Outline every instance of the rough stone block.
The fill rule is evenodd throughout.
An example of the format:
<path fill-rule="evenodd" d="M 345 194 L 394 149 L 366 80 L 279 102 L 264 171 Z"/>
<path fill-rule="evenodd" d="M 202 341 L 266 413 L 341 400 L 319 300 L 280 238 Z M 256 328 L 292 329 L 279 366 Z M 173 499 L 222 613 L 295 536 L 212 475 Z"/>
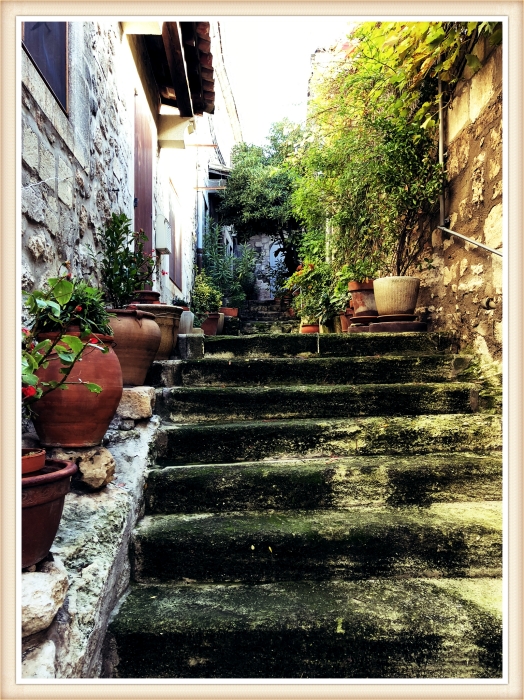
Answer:
<path fill-rule="evenodd" d="M 470 97 L 469 84 L 466 84 L 462 92 L 456 96 L 447 112 L 447 139 L 448 143 L 452 142 L 462 129 L 468 125 L 470 121 L 469 112 L 469 103 Z"/>
<path fill-rule="evenodd" d="M 49 260 L 51 252 L 50 252 L 45 235 L 41 232 L 40 232 L 30 237 L 27 243 L 27 248 L 31 253 L 36 261 L 41 258 L 44 260 Z"/>
<path fill-rule="evenodd" d="M 155 391 L 153 387 L 145 386 L 124 388 L 122 398 L 117 409 L 117 416 L 124 419 L 132 419 L 137 420 L 151 418 L 155 401 Z"/>
<path fill-rule="evenodd" d="M 484 193 L 484 170 L 485 152 L 481 152 L 474 160 L 472 176 L 472 203 L 482 203 L 484 200 L 483 191 Z"/>
<path fill-rule="evenodd" d="M 63 159 L 59 157 L 58 168 L 58 196 L 65 205 L 71 208 L 73 204 L 73 173 L 71 169 L 70 164 Z"/>
<path fill-rule="evenodd" d="M 497 249 L 502 246 L 503 238 L 503 207 L 500 202 L 491 209 L 484 223 L 484 239 L 486 244 L 493 248 Z"/>
<path fill-rule="evenodd" d="M 41 144 L 40 145 L 40 160 L 38 172 L 41 180 L 47 181 L 48 185 L 54 189 L 54 178 L 56 177 L 55 156 L 50 150 Z"/>
<path fill-rule="evenodd" d="M 28 186 L 22 190 L 22 213 L 30 220 L 37 223 L 43 223 L 45 220 L 45 204 L 41 195 L 38 191 L 38 188 Z"/>
<path fill-rule="evenodd" d="M 179 354 L 182 359 L 199 359 L 204 357 L 204 336 L 195 334 L 179 334 L 177 345 Z"/>
<path fill-rule="evenodd" d="M 494 65 L 492 61 L 488 61 L 488 63 L 471 79 L 470 88 L 469 111 L 469 115 L 471 122 L 475 122 L 480 115 L 483 109 L 489 102 L 493 95 L 494 87 Z"/>
<path fill-rule="evenodd" d="M 38 167 L 38 137 L 36 133 L 32 131 L 29 127 L 25 126 L 23 130 L 23 139 L 22 158 L 29 167 L 36 170 Z"/>
<path fill-rule="evenodd" d="M 40 571 L 22 573 L 22 637 L 34 634 L 49 627 L 58 610 L 62 605 L 65 599 L 69 584 L 66 569 L 59 561 L 47 562 L 42 566 Z"/>
<path fill-rule="evenodd" d="M 56 677 L 55 667 L 56 649 L 54 642 L 51 640 L 46 640 L 44 643 L 31 649 L 23 656 L 22 667 L 22 678 L 34 678 L 39 679 L 52 678 Z"/>
<path fill-rule="evenodd" d="M 111 453 L 107 448 L 98 447 L 80 448 L 69 450 L 65 450 L 61 448 L 55 448 L 52 452 L 52 458 L 57 459 L 65 459 L 73 461 L 78 465 L 79 471 L 75 479 L 81 482 L 89 488 L 93 490 L 99 489 L 113 481 L 116 463 Z"/>

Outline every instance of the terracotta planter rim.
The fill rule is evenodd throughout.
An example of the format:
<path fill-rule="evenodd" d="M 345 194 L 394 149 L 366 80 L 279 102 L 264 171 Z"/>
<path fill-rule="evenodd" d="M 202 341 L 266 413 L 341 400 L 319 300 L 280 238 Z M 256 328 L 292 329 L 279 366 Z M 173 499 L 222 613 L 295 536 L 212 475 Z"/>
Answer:
<path fill-rule="evenodd" d="M 361 282 L 353 281 L 348 282 L 348 291 L 367 290 L 373 290 L 373 280 L 365 282 Z"/>
<path fill-rule="evenodd" d="M 147 318 L 155 320 L 155 315 L 152 313 L 144 311 L 134 308 L 126 308 L 124 309 L 108 309 L 108 313 L 113 313 L 119 315 L 134 315 L 138 318 Z"/>
<path fill-rule="evenodd" d="M 85 340 L 92 338 L 96 338 L 105 344 L 109 344 L 115 342 L 114 336 L 106 334 L 91 333 L 88 337 L 86 336 Z M 56 336 L 61 334 L 61 332 L 51 331 L 47 332 L 42 332 L 37 335 L 37 339 L 49 339 Z M 71 335 L 76 337 L 81 335 L 80 331 L 68 331 L 64 334 Z"/>
<path fill-rule="evenodd" d="M 52 467 L 56 465 L 56 470 L 49 473 L 32 476 L 22 476 L 22 482 L 24 487 L 32 487 L 55 482 L 67 477 L 71 476 L 78 471 L 78 466 L 72 461 L 63 460 L 45 459 L 45 467 Z"/>
<path fill-rule="evenodd" d="M 46 453 L 44 448 L 37 447 L 29 448 L 22 448 L 22 474 L 32 474 L 41 470 L 44 465 L 45 465 Z"/>
<path fill-rule="evenodd" d="M 165 304 L 150 304 L 134 303 L 129 305 L 129 310 L 133 310 L 135 309 L 139 311 L 152 314 L 155 317 L 176 317 L 181 315 L 182 311 L 181 307 Z M 152 307 L 156 310 L 148 310 Z M 161 309 L 157 308 L 160 306 L 162 307 Z"/>

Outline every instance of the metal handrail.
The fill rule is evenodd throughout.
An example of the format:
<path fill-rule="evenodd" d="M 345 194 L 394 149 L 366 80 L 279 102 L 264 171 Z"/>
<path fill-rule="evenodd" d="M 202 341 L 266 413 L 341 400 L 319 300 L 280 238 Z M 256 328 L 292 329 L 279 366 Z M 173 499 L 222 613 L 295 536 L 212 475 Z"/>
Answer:
<path fill-rule="evenodd" d="M 501 257 L 503 257 L 503 253 L 473 239 L 467 237 L 462 234 L 453 231 L 443 226 L 438 226 L 437 228 L 448 233 L 452 235 L 460 238 L 464 240 L 469 243 L 482 248 L 488 251 Z"/>

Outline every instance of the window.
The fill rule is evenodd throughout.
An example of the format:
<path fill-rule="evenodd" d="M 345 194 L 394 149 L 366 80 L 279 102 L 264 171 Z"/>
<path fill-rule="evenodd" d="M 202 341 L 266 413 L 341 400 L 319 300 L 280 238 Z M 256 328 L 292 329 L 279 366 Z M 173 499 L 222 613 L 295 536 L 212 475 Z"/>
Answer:
<path fill-rule="evenodd" d="M 23 46 L 43 78 L 64 110 L 67 112 L 67 22 L 23 22 L 22 27 L 22 36 Z"/>

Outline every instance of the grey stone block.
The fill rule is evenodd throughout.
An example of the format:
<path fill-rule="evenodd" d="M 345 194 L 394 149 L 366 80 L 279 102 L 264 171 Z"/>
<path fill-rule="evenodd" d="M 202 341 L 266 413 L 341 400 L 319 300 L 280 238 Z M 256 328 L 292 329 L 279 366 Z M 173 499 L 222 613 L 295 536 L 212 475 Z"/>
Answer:
<path fill-rule="evenodd" d="M 189 334 L 178 334 L 178 341 L 177 345 L 179 354 L 182 359 L 199 359 L 204 357 L 204 340 L 203 335 Z"/>

